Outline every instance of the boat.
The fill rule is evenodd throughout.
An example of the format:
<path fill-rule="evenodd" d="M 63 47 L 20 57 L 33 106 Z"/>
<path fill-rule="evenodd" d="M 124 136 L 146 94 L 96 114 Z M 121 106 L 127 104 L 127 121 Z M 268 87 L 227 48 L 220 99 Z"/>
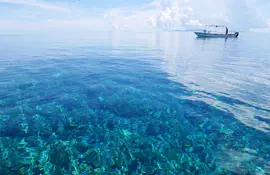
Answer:
<path fill-rule="evenodd" d="M 239 32 L 229 31 L 227 26 L 221 25 L 207 25 L 203 31 L 199 32 L 194 32 L 197 36 L 199 38 L 237 38 L 239 36 Z"/>

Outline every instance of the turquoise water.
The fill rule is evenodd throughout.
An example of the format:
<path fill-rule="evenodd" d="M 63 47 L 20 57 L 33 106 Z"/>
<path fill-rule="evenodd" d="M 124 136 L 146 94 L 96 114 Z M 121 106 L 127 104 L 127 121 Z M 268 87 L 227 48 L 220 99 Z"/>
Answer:
<path fill-rule="evenodd" d="M 166 175 L 202 174 L 258 174 L 262 175 L 270 173 L 270 48 L 270 36 L 253 33 L 242 33 L 238 39 L 198 39 L 191 33 L 168 32 L 146 33 L 118 32 L 104 33 L 95 32 L 88 34 L 44 34 L 0 35 L 0 175 L 31 174 L 51 174 L 55 175 L 68 174 L 132 175 L 139 174 Z"/>

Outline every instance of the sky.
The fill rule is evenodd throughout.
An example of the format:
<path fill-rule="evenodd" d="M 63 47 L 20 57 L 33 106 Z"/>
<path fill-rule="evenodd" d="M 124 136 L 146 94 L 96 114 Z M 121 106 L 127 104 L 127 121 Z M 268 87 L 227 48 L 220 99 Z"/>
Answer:
<path fill-rule="evenodd" d="M 0 0 L 0 31 L 25 31 L 60 30 L 96 30 L 94 31 L 121 30 L 148 31 L 155 30 L 181 30 L 202 28 L 203 25 L 212 24 L 221 24 L 226 25 L 230 28 L 243 31 L 270 31 L 270 0 L 176 0 Z"/>

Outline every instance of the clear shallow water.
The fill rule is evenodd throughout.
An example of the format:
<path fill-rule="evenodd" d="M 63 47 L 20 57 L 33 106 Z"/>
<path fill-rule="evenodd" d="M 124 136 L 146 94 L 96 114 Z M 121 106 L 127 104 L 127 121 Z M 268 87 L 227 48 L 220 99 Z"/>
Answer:
<path fill-rule="evenodd" d="M 198 39 L 191 33 L 166 32 L 160 33 L 96 33 L 65 35 L 61 34 L 49 35 L 0 35 L 0 154 L 0 174 L 148 174 L 268 174 L 270 170 L 270 134 L 270 63 L 269 36 L 257 34 L 241 34 L 240 39 Z"/>

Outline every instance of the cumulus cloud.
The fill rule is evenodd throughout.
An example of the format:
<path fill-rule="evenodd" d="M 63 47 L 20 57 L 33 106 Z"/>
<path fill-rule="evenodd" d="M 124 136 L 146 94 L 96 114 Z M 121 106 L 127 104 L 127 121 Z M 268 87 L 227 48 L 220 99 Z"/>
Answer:
<path fill-rule="evenodd" d="M 118 29 L 127 28 L 132 28 L 143 29 L 151 27 L 154 28 L 169 29 L 167 30 L 198 28 L 205 24 L 223 24 L 238 30 L 247 30 L 251 28 L 261 28 L 266 26 L 266 21 L 263 16 L 265 16 L 259 8 L 259 3 L 261 7 L 265 0 L 243 0 L 239 1 L 231 0 L 219 0 L 219 3 L 215 0 L 203 0 L 205 1 L 197 0 L 155 0 L 151 3 L 143 6 L 148 8 L 137 8 L 121 9 L 113 10 L 110 14 L 112 19 L 111 23 L 118 27 Z"/>
<path fill-rule="evenodd" d="M 105 15 L 105 18 L 111 25 L 118 26 L 118 29 L 149 29 L 154 28 L 169 29 L 178 29 L 193 28 L 198 27 L 202 25 L 199 20 L 193 19 L 193 11 L 191 7 L 182 5 L 182 1 L 174 0 L 164 0 L 160 1 L 155 1 L 151 3 L 143 6 L 145 8 L 137 8 L 113 9 Z"/>
<path fill-rule="evenodd" d="M 182 7 L 178 4 L 172 3 L 172 4 L 164 6 L 162 11 L 160 11 L 156 18 L 156 26 L 159 28 L 174 29 L 191 28 L 198 27 L 202 26 L 202 25 L 199 20 L 197 20 L 193 19 L 193 11 L 191 7 Z"/>
<path fill-rule="evenodd" d="M 197 0 L 157 0 L 150 4 L 161 10 L 156 18 L 157 27 L 166 28 L 192 28 L 201 26 L 203 24 L 224 24 L 240 30 L 246 30 L 252 28 L 260 28 L 266 26 L 266 22 L 265 15 L 260 8 L 267 4 L 268 6 L 270 3 L 265 0 L 242 0 L 238 1 L 232 0 L 218 0 L 218 4 L 216 0 L 203 0 L 205 1 Z"/>
<path fill-rule="evenodd" d="M 121 30 L 147 30 L 151 29 L 156 26 L 156 24 L 154 20 L 151 16 L 155 16 L 156 12 L 154 9 L 146 9 L 142 10 L 139 8 L 122 8 L 120 9 L 113 9 L 108 12 L 104 15 L 104 18 L 107 22 L 109 26 L 114 29 Z"/>
<path fill-rule="evenodd" d="M 237 30 L 247 30 L 253 28 L 264 28 L 270 20 L 270 13 L 266 10 L 262 10 L 270 6 L 269 0 L 241 0 L 237 1 L 233 0 L 218 0 L 220 1 L 212 0 L 153 0 L 152 3 L 135 6 L 108 9 L 104 9 L 92 11 L 89 7 L 80 8 L 75 6 L 67 8 L 60 6 L 55 3 L 51 3 L 39 0 L 0 0 L 0 2 L 18 4 L 32 6 L 43 9 L 48 9 L 54 11 L 53 15 L 49 15 L 46 10 L 42 13 L 37 10 L 30 13 L 28 15 L 37 16 L 35 13 L 39 14 L 43 19 L 38 19 L 30 21 L 14 21 L 14 16 L 11 21 L 2 18 L 2 23 L 9 24 L 11 28 L 18 24 L 22 26 L 32 26 L 38 28 L 60 28 L 61 26 L 65 29 L 69 28 L 69 24 L 71 28 L 95 30 L 147 30 L 164 29 L 168 30 L 185 29 L 191 29 L 198 28 L 206 24 L 224 24 Z M 63 15 L 62 12 L 73 12 L 69 15 Z"/>

